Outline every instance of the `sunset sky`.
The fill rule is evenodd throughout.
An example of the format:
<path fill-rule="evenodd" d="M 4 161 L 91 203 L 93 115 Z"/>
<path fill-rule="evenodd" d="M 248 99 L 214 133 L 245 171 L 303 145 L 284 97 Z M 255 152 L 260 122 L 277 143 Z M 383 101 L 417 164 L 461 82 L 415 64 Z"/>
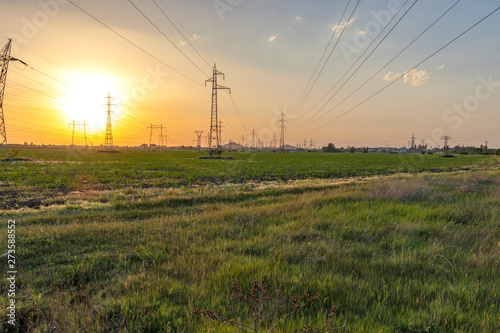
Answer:
<path fill-rule="evenodd" d="M 28 67 L 16 62 L 10 63 L 4 103 L 6 129 L 10 143 L 71 144 L 71 130 L 68 124 L 74 120 L 88 123 L 89 144 L 96 146 L 104 143 L 106 116 L 105 96 L 109 93 L 114 97 L 113 131 L 115 144 L 134 146 L 149 142 L 148 125 L 167 126 L 168 146 L 193 145 L 196 130 L 208 132 L 210 124 L 211 89 L 204 81 L 211 77 L 214 62 L 226 78 L 218 83 L 233 89 L 230 96 L 227 91 L 219 91 L 220 116 L 223 122 L 223 140 L 249 143 L 253 128 L 263 142 L 270 142 L 273 132 L 279 137 L 277 120 L 280 112 L 287 113 L 286 143 L 292 145 L 311 139 L 319 146 L 332 142 L 337 146 L 407 146 L 412 134 L 434 147 L 443 145 L 441 135 L 451 136 L 450 144 L 481 145 L 488 140 L 490 148 L 500 146 L 500 10 L 447 47 L 415 68 L 420 63 L 486 16 L 498 8 L 500 2 L 492 0 L 462 0 L 439 21 L 392 62 L 384 66 L 458 1 L 454 0 L 351 0 L 110 0 L 106 1 L 84 0 L 0 0 L 0 45 L 4 46 L 9 38 L 13 39 L 12 56 L 28 63 Z M 332 36 L 321 67 L 332 50 L 329 60 L 304 102 L 300 99 Z M 406 12 L 407 13 L 372 54 L 373 49 Z M 76 144 L 83 144 L 83 129 L 77 129 Z M 393 81 L 409 70 L 399 81 Z M 157 131 L 152 142 L 158 142 Z M 344 84 L 361 63 L 354 75 Z"/>

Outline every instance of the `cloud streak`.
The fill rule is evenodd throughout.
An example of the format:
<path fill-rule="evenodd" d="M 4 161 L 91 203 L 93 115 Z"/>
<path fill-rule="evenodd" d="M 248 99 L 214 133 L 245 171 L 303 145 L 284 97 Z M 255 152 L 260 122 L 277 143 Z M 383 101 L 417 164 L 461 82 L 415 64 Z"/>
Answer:
<path fill-rule="evenodd" d="M 392 81 L 398 79 L 402 76 L 403 76 L 403 83 L 405 84 L 409 84 L 416 87 L 424 84 L 428 81 L 430 77 L 430 73 L 425 70 L 422 70 L 418 71 L 414 69 L 406 73 L 401 73 L 393 74 L 393 72 L 390 72 L 384 76 L 384 80 L 388 81 Z"/>

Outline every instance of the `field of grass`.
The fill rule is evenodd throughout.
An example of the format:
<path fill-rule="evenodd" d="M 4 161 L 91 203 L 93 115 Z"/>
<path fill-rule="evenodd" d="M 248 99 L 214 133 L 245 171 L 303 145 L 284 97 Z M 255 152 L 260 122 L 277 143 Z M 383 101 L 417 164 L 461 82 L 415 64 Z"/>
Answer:
<path fill-rule="evenodd" d="M 201 160 L 196 158 L 207 154 L 195 152 L 157 152 L 126 150 L 119 154 L 101 154 L 91 151 L 64 149 L 22 149 L 19 156 L 32 158 L 35 162 L 0 163 L 0 208 L 19 208 L 24 206 L 33 208 L 61 203 L 65 200 L 58 197 L 58 193 L 65 194 L 76 191 L 101 190 L 111 190 L 131 188 L 182 188 L 202 185 L 243 184 L 271 181 L 285 181 L 301 179 L 318 179 L 360 177 L 391 174 L 399 172 L 411 173 L 427 171 L 434 172 L 465 170 L 499 162 L 495 156 L 461 156 L 447 159 L 436 155 L 348 154 L 294 153 L 287 154 L 267 153 L 230 153 L 234 160 Z"/>
<path fill-rule="evenodd" d="M 328 308 L 337 306 L 336 326 L 344 326 L 343 332 L 498 332 L 500 328 L 500 172 L 497 168 L 498 158 L 486 156 L 463 156 L 447 159 L 436 156 L 404 156 L 380 154 L 235 154 L 232 161 L 196 160 L 197 152 L 128 152 L 110 155 L 50 150 L 32 150 L 20 154 L 44 161 L 0 164 L 3 200 L 2 221 L 15 218 L 18 265 L 17 325 L 14 331 L 3 319 L 0 331 L 39 332 L 238 332 L 225 325 L 191 316 L 193 308 L 210 308 L 226 316 L 232 278 L 237 279 L 247 291 L 252 281 L 268 276 L 271 290 L 281 289 L 286 297 L 319 293 L 321 302 L 282 323 L 275 332 L 292 332 L 295 327 L 324 322 Z M 381 177 L 336 184 L 331 178 L 375 176 Z M 0 247 L 7 249 L 5 226 Z M 8 299 L 3 288 L 0 299 L 4 305 Z M 5 318 L 7 310 L 2 306 L 0 317 Z"/>

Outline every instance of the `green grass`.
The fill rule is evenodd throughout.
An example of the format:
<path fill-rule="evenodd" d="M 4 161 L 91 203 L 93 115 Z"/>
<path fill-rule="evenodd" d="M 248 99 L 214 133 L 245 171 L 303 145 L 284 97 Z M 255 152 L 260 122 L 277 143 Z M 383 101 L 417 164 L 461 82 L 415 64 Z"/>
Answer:
<path fill-rule="evenodd" d="M 232 160 L 201 160 L 196 158 L 207 154 L 195 152 L 157 152 L 126 150 L 119 154 L 100 154 L 93 151 L 62 149 L 22 149 L 20 156 L 33 158 L 35 162 L 0 162 L 0 208 L 37 207 L 61 202 L 55 196 L 59 193 L 66 194 L 71 191 L 110 190 L 130 188 L 178 188 L 202 185 L 245 184 L 254 182 L 283 181 L 302 179 L 322 179 L 386 175 L 400 172 L 413 173 L 426 171 L 437 172 L 467 169 L 499 162 L 495 156 L 462 156 L 452 159 L 443 159 L 439 155 L 425 156 L 417 154 L 402 155 L 382 154 L 336 154 L 302 153 L 281 154 L 275 153 L 229 153 L 236 158 Z"/>
<path fill-rule="evenodd" d="M 420 173 L 396 175 L 333 186 L 329 180 L 310 180 L 292 183 L 203 185 L 209 180 L 171 187 L 157 181 L 149 187 L 122 185 L 111 179 L 100 188 L 69 193 L 51 187 L 39 200 L 49 205 L 30 209 L 25 207 L 0 211 L 1 220 L 15 218 L 18 256 L 18 332 L 50 332 L 55 328 L 62 332 L 236 332 L 225 326 L 191 317 L 192 308 L 213 308 L 220 314 L 225 314 L 232 279 L 238 279 L 242 287 L 249 288 L 251 282 L 267 275 L 272 290 L 281 289 L 286 296 L 320 293 L 321 303 L 286 321 L 279 328 L 279 332 L 289 332 L 298 326 L 321 322 L 332 305 L 339 307 L 336 322 L 346 332 L 499 332 L 500 272 L 500 171 L 469 171 L 447 173 Z M 258 183 L 259 177 L 271 180 L 283 169 L 293 173 L 287 179 L 304 178 L 310 174 L 295 174 L 294 167 L 319 173 L 318 164 L 334 173 L 335 166 L 345 165 L 344 170 L 356 170 L 355 176 L 387 174 L 406 168 L 397 155 L 331 154 L 234 154 L 244 173 L 254 172 L 248 180 Z M 230 161 L 199 161 L 190 153 L 148 153 L 131 152 L 108 156 L 87 155 L 79 169 L 105 173 L 105 162 L 119 169 L 106 171 L 124 178 L 125 164 L 137 171 L 136 180 L 150 173 L 150 166 L 172 169 L 175 164 L 201 178 L 204 172 L 195 166 L 226 171 Z M 416 171 L 471 169 L 498 161 L 494 158 L 461 156 L 455 159 L 441 159 L 431 155 Z M 28 201 L 36 184 L 22 177 L 16 182 L 10 179 L 4 186 L 24 195 Z M 52 167 L 64 173 L 70 173 L 70 163 L 34 164 L 39 170 Z M 5 305 L 8 299 L 3 288 L 0 299 Z M 76 160 L 62 153 L 59 159 Z M 2 237 L 1 247 L 6 249 L 6 237 Z M 3 323 L 0 331 L 9 331 L 7 324 Z M 0 166 L 13 170 L 19 165 Z M 0 313 L 4 318 L 7 310 L 3 307 Z"/>

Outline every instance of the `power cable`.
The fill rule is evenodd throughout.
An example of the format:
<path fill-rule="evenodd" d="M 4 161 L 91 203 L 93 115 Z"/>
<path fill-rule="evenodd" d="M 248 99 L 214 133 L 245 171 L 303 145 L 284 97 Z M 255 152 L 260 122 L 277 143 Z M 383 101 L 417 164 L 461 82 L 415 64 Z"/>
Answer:
<path fill-rule="evenodd" d="M 462 0 L 458 0 L 447 10 L 428 27 L 414 39 L 405 47 L 381 68 L 355 90 L 340 102 L 327 112 L 322 115 L 314 121 L 317 121 L 326 115 L 327 113 L 332 111 L 342 104 L 367 84 L 395 60 L 411 46 L 419 39 L 436 24 L 456 6 Z M 302 128 L 308 124 L 306 124 L 300 128 Z"/>
<path fill-rule="evenodd" d="M 182 55 L 198 69 L 201 73 L 207 77 L 209 77 L 199 66 L 182 51 L 170 38 L 166 36 L 153 21 L 142 11 L 134 4 L 132 0 L 128 0 L 136 9 L 139 13 L 155 27 L 158 32 L 163 35 L 163 37 L 169 41 Z"/>
<path fill-rule="evenodd" d="M 176 73 L 197 84 L 197 85 L 204 86 L 198 81 L 193 79 L 182 73 L 178 71 L 150 53 L 127 38 L 113 29 L 97 18 L 79 6 L 75 4 L 72 0 L 67 0 L 68 2 L 81 11 L 114 33 L 141 51 L 157 61 L 162 64 Z"/>
<path fill-rule="evenodd" d="M 296 104 L 292 110 L 292 113 L 296 111 L 298 105 L 304 96 L 309 87 L 317 72 L 330 46 L 333 39 L 336 35 L 339 27 L 350 4 L 352 0 L 349 0 L 336 26 L 334 27 L 333 32 L 321 57 L 317 64 L 315 69 L 309 80 L 300 97 Z"/>
<path fill-rule="evenodd" d="M 394 30 L 409 12 L 415 5 L 419 0 L 415 0 L 413 3 L 402 16 L 395 24 L 379 42 L 368 55 L 347 79 L 337 90 L 324 104 L 299 130 L 311 122 L 318 113 L 325 108 L 328 103 L 335 97 L 359 70 L 373 54 L 378 48 Z M 325 95 L 311 110 L 315 108 L 320 102 L 330 94 L 345 77 L 351 70 L 362 58 L 364 55 L 371 47 L 378 38 L 385 30 L 389 25 L 392 20 L 396 18 L 399 13 L 410 0 L 407 0 L 405 3 L 387 25 L 365 50 L 362 54 L 356 61 L 343 75 L 329 91 Z"/>
<path fill-rule="evenodd" d="M 447 47 L 457 40 L 480 24 L 498 11 L 500 10 L 500 7 L 499 7 L 493 11 L 476 23 L 453 39 L 442 47 L 440 48 L 422 61 L 404 73 L 403 73 L 398 77 L 378 91 L 371 95 L 360 103 L 345 112 L 332 120 L 320 126 L 313 130 L 314 131 L 318 130 L 328 125 L 349 113 L 355 109 L 362 105 L 391 86 L 416 68 L 424 63 Z M 309 133 L 313 131 L 307 132 Z"/>
<path fill-rule="evenodd" d="M 176 25 L 163 10 L 158 4 L 156 1 L 157 0 L 152 0 L 156 6 L 161 12 L 163 15 L 174 27 L 181 35 L 191 47 L 203 60 L 209 67 L 210 68 L 212 68 L 212 66 L 194 47 L 189 40 L 189 38 L 186 38 L 184 35 Z"/>
<path fill-rule="evenodd" d="M 296 112 L 297 113 L 303 105 L 307 99 L 318 80 L 332 56 L 346 29 L 358 7 L 361 0 L 358 0 L 346 23 L 346 26 L 343 28 L 341 33 L 333 47 L 330 53 L 318 74 L 315 79 L 309 90 Z"/>

